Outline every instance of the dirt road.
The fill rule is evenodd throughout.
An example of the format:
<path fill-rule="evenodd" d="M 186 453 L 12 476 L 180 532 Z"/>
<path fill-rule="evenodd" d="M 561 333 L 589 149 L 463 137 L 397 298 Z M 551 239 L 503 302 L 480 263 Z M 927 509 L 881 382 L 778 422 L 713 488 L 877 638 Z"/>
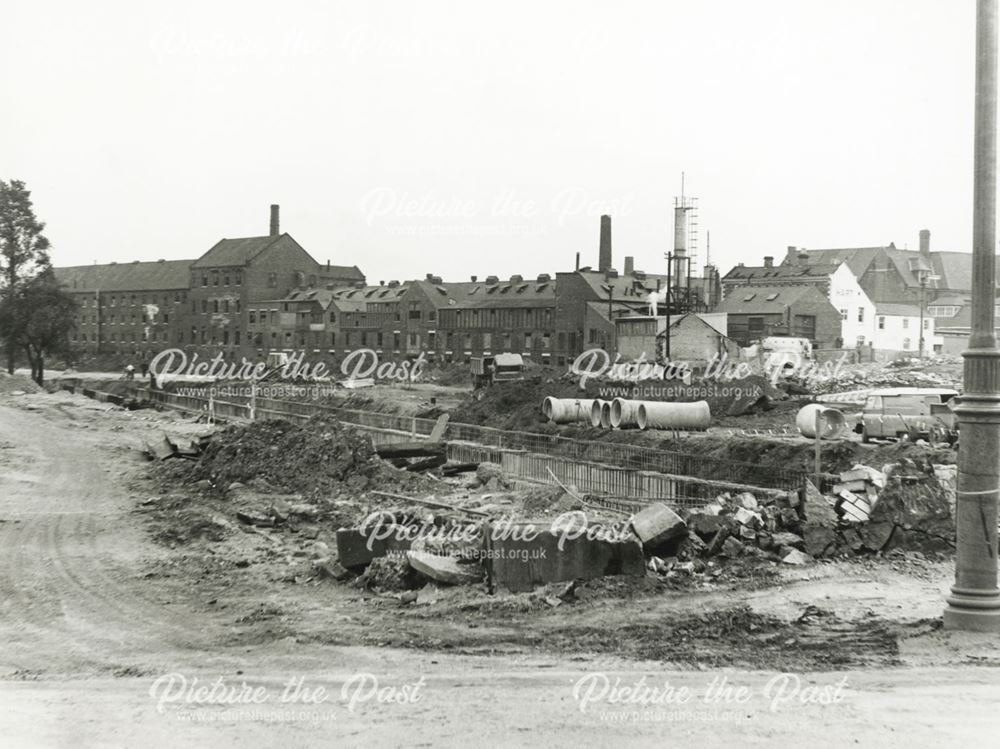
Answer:
<path fill-rule="evenodd" d="M 337 647 L 291 637 L 254 644 L 233 643 L 233 612 L 213 607 L 196 580 L 147 575 L 170 564 L 170 552 L 150 541 L 133 509 L 141 498 L 135 479 L 145 470 L 133 448 L 144 431 L 154 429 L 159 415 L 110 411 L 77 396 L 11 396 L 0 400 L 0 709 L 0 744 L 15 747 L 281 745 L 309 746 L 484 745 L 512 746 L 661 745 L 666 741 L 698 746 L 779 745 L 807 735 L 812 746 L 879 743 L 884 746 L 956 745 L 958 741 L 996 735 L 1000 721 L 994 707 L 1000 697 L 1000 672 L 964 656 L 965 651 L 995 655 L 997 644 L 976 637 L 943 636 L 926 666 L 785 676 L 730 670 L 674 671 L 660 663 L 624 661 L 586 654 L 463 656 L 375 647 Z M 354 612 L 325 610 L 331 628 Z"/>

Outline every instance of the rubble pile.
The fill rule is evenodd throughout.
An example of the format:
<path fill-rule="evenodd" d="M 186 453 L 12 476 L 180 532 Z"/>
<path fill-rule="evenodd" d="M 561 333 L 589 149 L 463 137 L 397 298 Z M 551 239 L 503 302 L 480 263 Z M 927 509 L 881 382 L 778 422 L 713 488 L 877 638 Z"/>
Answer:
<path fill-rule="evenodd" d="M 282 420 L 253 422 L 247 425 L 231 426 L 216 434 L 204 447 L 193 474 L 193 478 L 207 480 L 217 487 L 226 487 L 235 482 L 248 483 L 256 479 L 263 479 L 282 491 L 322 493 L 341 491 L 362 492 L 369 489 L 409 485 L 419 477 L 393 468 L 379 458 L 369 438 L 326 415 L 320 413 L 300 426 Z"/>
<path fill-rule="evenodd" d="M 846 366 L 832 376 L 816 378 L 808 383 L 808 390 L 816 395 L 830 394 L 863 389 L 893 387 L 942 387 L 959 389 L 962 381 L 961 358 L 942 355 L 922 359 L 910 358 L 900 359 L 887 363 L 869 363 Z"/>

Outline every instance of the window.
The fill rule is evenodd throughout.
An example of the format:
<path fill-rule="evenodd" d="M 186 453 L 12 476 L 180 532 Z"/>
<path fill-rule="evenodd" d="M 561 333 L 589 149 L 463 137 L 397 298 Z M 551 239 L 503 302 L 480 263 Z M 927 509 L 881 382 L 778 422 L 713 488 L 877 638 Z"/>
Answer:
<path fill-rule="evenodd" d="M 903 349 L 908 351 L 911 347 L 911 339 L 909 338 L 904 338 L 903 341 Z"/>
<path fill-rule="evenodd" d="M 902 321 L 902 328 L 904 329 L 908 329 L 909 327 L 909 322 L 910 322 L 909 318 L 904 317 Z"/>
<path fill-rule="evenodd" d="M 886 320 L 885 316 L 879 316 L 878 319 L 878 329 L 880 330 L 884 330 L 885 328 L 885 324 Z"/>
<path fill-rule="evenodd" d="M 211 271 L 212 283 L 213 286 L 219 286 L 219 271 Z"/>
<path fill-rule="evenodd" d="M 205 274 L 202 275 L 201 283 L 202 287 L 207 287 L 208 285 L 208 276 Z"/>
<path fill-rule="evenodd" d="M 377 348 L 381 348 L 383 345 L 383 333 L 379 331 L 376 335 L 376 344 Z"/>
<path fill-rule="evenodd" d="M 277 287 L 277 272 L 272 272 L 268 274 L 268 286 L 272 288 Z"/>
<path fill-rule="evenodd" d="M 332 332 L 330 336 L 330 346 L 332 347 L 336 346 L 336 332 Z"/>
<path fill-rule="evenodd" d="M 336 314 L 334 311 L 330 311 L 329 316 L 329 322 L 331 323 L 335 323 L 336 321 Z"/>
<path fill-rule="evenodd" d="M 857 318 L 858 322 L 864 322 L 864 311 L 865 313 L 864 307 L 859 307 L 858 309 L 858 313 Z"/>
<path fill-rule="evenodd" d="M 843 308 L 839 310 L 841 317 L 842 321 L 846 321 L 848 317 L 848 310 L 845 308 Z"/>
<path fill-rule="evenodd" d="M 492 347 L 492 333 L 488 332 L 483 333 L 483 347 L 484 351 L 490 351 Z"/>
<path fill-rule="evenodd" d="M 235 273 L 235 285 L 241 285 L 242 281 L 242 272 L 238 270 Z"/>
<path fill-rule="evenodd" d="M 251 325 L 255 324 L 256 320 L 256 315 L 255 311 L 252 310 L 248 312 L 248 323 Z"/>
<path fill-rule="evenodd" d="M 219 301 L 220 300 L 217 299 L 213 300 L 213 312 L 218 314 L 219 310 Z"/>
<path fill-rule="evenodd" d="M 226 287 L 230 285 L 230 277 L 229 273 L 225 273 L 223 279 L 223 283 Z"/>

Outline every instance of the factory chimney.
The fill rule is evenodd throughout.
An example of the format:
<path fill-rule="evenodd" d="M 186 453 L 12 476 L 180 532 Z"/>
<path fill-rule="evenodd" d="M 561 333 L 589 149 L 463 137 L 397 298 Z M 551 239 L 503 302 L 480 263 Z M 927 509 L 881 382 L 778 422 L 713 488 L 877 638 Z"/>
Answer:
<path fill-rule="evenodd" d="M 275 237 L 279 236 L 279 205 L 273 203 L 270 207 L 270 236 Z"/>
<path fill-rule="evenodd" d="M 632 275 L 634 271 L 634 256 L 625 256 L 624 261 L 624 275 Z"/>
<path fill-rule="evenodd" d="M 602 215 L 600 228 L 599 262 L 598 271 L 604 272 L 612 268 L 611 217 L 608 215 Z"/>

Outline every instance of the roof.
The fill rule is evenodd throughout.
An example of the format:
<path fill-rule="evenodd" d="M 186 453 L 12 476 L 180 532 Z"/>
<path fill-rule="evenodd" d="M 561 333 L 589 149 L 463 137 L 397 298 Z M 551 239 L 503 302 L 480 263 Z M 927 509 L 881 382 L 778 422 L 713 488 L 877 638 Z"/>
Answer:
<path fill-rule="evenodd" d="M 495 283 L 477 282 L 448 283 L 424 285 L 430 282 L 418 282 L 437 303 L 458 308 L 477 308 L 481 307 L 504 308 L 551 306 L 555 304 L 555 282 L 551 280 L 508 280 Z M 449 303 L 452 298 L 455 304 Z M 441 290 L 447 292 L 442 295 Z"/>
<path fill-rule="evenodd" d="M 320 277 L 333 277 L 355 281 L 363 282 L 367 279 L 357 265 L 350 266 L 336 265 L 320 265 Z"/>
<path fill-rule="evenodd" d="M 586 281 L 599 299 L 607 301 L 610 289 L 612 298 L 616 301 L 645 303 L 648 293 L 657 291 L 658 287 L 663 289 L 667 288 L 666 275 L 650 274 L 643 274 L 642 278 L 634 275 L 619 274 L 615 277 L 607 278 L 605 272 L 588 270 L 573 271 Z"/>
<path fill-rule="evenodd" d="M 920 315 L 920 306 L 915 304 L 895 303 L 878 303 L 876 306 L 876 314 L 882 316 L 909 316 L 916 317 Z"/>
<path fill-rule="evenodd" d="M 264 236 L 230 239 L 223 239 L 218 242 L 192 264 L 192 267 L 208 267 L 243 266 L 271 245 L 288 234 L 283 234 L 278 236 Z"/>
<path fill-rule="evenodd" d="M 783 313 L 788 306 L 797 302 L 818 299 L 829 303 L 825 295 L 813 285 L 795 285 L 793 286 L 760 286 L 734 287 L 729 290 L 726 297 L 714 311 L 743 314 L 764 314 Z"/>
<path fill-rule="evenodd" d="M 188 289 L 190 285 L 190 269 L 194 260 L 160 260 L 156 261 L 61 267 L 53 268 L 57 279 L 68 291 L 147 291 L 173 289 Z"/>
<path fill-rule="evenodd" d="M 769 279 L 777 280 L 811 278 L 826 278 L 833 274 L 842 263 L 837 262 L 822 263 L 814 263 L 795 265 L 754 266 L 739 265 L 734 267 L 722 278 L 722 282 L 734 280 L 760 282 L 765 282 Z"/>
<path fill-rule="evenodd" d="M 888 246 L 833 249 L 805 250 L 796 258 L 799 264 L 813 265 L 844 261 L 859 280 L 879 257 L 883 257 L 894 266 L 909 287 L 916 288 L 920 286 L 919 277 L 913 271 L 919 268 L 928 268 L 937 279 L 931 281 L 930 286 L 935 288 L 967 291 L 972 289 L 972 254 L 967 252 L 941 251 L 930 251 L 929 261 L 917 250 L 898 249 L 892 242 Z M 787 258 L 782 263 L 795 267 Z"/>

